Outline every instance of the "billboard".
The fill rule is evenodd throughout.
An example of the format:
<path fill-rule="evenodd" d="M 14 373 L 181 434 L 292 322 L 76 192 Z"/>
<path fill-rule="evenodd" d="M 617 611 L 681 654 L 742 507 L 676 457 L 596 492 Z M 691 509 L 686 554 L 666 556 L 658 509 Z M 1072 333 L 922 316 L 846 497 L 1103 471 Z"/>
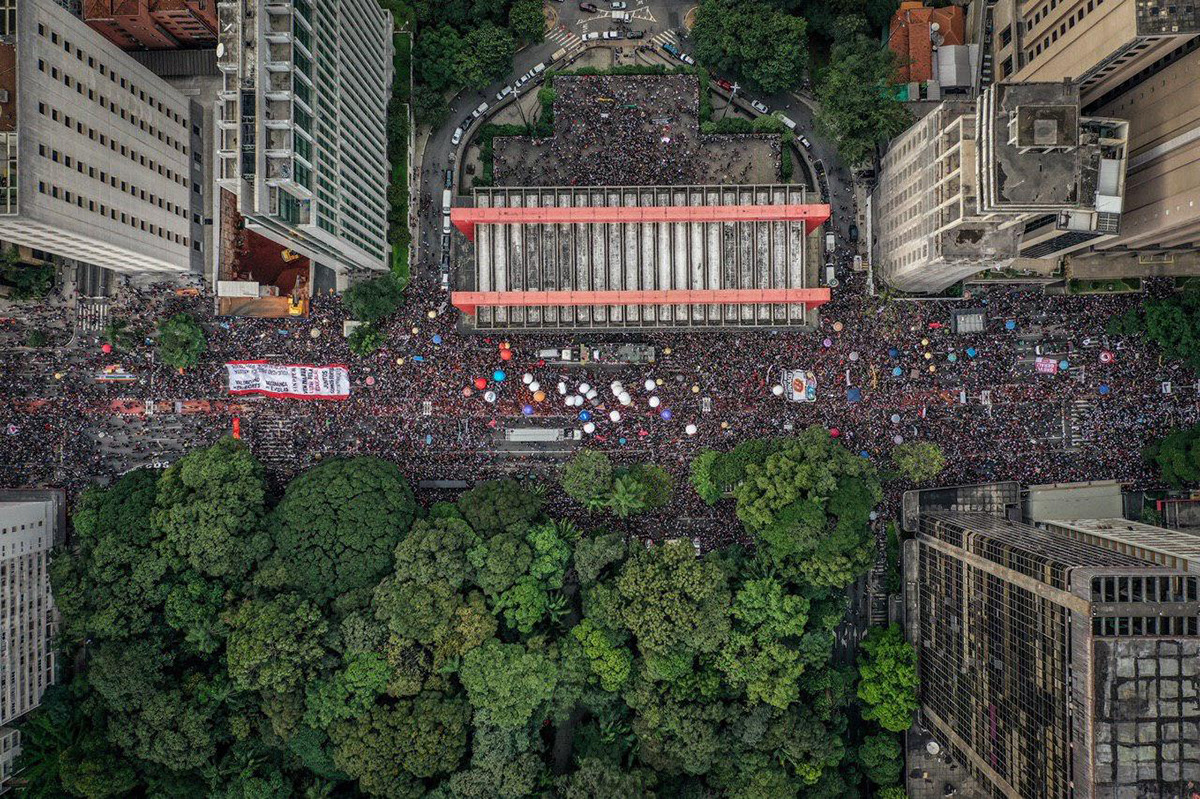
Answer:
<path fill-rule="evenodd" d="M 226 362 L 230 393 L 235 395 L 258 394 L 278 398 L 332 400 L 346 399 L 350 392 L 348 369 L 345 365 L 337 364 L 319 366 L 296 364 L 273 364 L 263 360 L 249 361 Z"/>
<path fill-rule="evenodd" d="M 1059 370 L 1059 363 L 1056 359 L 1047 357 L 1037 357 L 1035 360 L 1035 369 L 1038 373 L 1045 374 L 1056 374 Z"/>
<path fill-rule="evenodd" d="M 792 401 L 803 402 L 810 402 L 816 399 L 816 381 L 814 372 L 798 369 L 784 372 L 784 383 L 788 398 Z"/>

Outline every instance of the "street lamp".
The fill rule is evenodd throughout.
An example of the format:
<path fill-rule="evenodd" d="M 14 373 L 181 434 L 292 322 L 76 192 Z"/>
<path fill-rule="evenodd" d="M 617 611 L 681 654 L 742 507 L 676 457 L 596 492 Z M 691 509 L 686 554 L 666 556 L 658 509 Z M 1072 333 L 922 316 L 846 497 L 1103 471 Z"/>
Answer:
<path fill-rule="evenodd" d="M 519 89 L 514 87 L 513 91 L 514 103 L 522 118 L 527 134 L 528 135 L 532 135 L 532 130 L 524 111 L 520 104 L 521 93 Z"/>
<path fill-rule="evenodd" d="M 728 103 L 722 110 L 721 118 L 723 119 L 729 108 L 733 105 L 736 95 L 740 88 L 740 84 L 735 82 L 732 86 Z"/>

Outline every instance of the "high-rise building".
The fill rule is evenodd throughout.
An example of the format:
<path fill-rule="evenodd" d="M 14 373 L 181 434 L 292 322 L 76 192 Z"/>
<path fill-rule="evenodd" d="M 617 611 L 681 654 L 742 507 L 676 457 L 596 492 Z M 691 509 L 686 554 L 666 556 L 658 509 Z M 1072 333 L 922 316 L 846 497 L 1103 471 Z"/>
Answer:
<path fill-rule="evenodd" d="M 217 39 L 217 23 L 216 0 L 85 0 L 83 7 L 84 17 L 89 25 L 119 47 L 126 50 L 156 49 L 177 49 L 215 46 Z"/>
<path fill-rule="evenodd" d="M 51 646 L 57 619 L 50 588 L 48 561 L 57 534 L 62 496 L 56 495 L 49 499 L 0 499 L 0 660 L 0 788 L 11 775 L 14 763 L 20 751 L 19 731 L 9 725 L 39 705 L 43 691 L 55 680 L 55 653 Z"/>
<path fill-rule="evenodd" d="M 0 239 L 126 273 L 182 274 L 201 264 L 198 177 L 201 173 L 198 107 L 52 0 L 4 0 L 7 11 L 0 14 Z"/>
<path fill-rule="evenodd" d="M 274 254 L 293 266 L 297 255 L 335 270 L 342 279 L 349 273 L 387 269 L 390 253 L 387 237 L 387 191 L 389 172 L 385 126 L 392 75 L 392 17 L 373 0 L 223 0 L 218 5 L 221 30 L 217 61 L 225 77 L 217 114 L 216 217 L 221 222 L 221 241 L 233 240 L 243 229 L 258 238 L 244 245 L 252 249 L 260 238 L 274 243 Z M 216 278 L 229 284 L 263 282 L 252 264 L 233 263 L 235 247 L 216 253 Z M 297 282 L 308 283 L 311 275 L 300 275 Z"/>
<path fill-rule="evenodd" d="M 873 259 L 877 273 L 892 287 L 913 293 L 937 292 L 982 270 L 1010 268 L 1018 258 L 1054 259 L 1112 236 L 1118 231 L 1124 185 L 1126 124 L 1123 120 L 1085 116 L 1081 114 L 1078 85 L 1063 81 L 1051 83 L 993 84 L 974 102 L 946 101 L 894 141 L 882 161 L 880 181 L 873 198 L 877 237 Z"/>
<path fill-rule="evenodd" d="M 1019 81 L 1054 81 L 1069 78 L 1080 82 L 1085 112 L 1129 120 L 1129 173 L 1120 233 L 1116 237 L 1094 243 L 1099 252 L 1115 254 L 1149 250 L 1195 249 L 1200 243 L 1200 130 L 1200 84 L 1193 78 L 1200 67 L 1200 5 L 1162 0 L 1001 0 L 988 6 L 993 22 L 991 43 L 1000 79 Z"/>
<path fill-rule="evenodd" d="M 1200 577 L 1132 554 L 1129 544 L 1096 531 L 1089 540 L 1012 521 L 1019 492 L 995 490 L 991 501 L 984 486 L 930 492 L 931 502 L 905 497 L 905 526 L 917 535 L 905 550 L 909 636 L 918 652 L 920 714 L 929 731 L 991 796 L 1063 799 L 1190 796 L 1200 782 Z"/>

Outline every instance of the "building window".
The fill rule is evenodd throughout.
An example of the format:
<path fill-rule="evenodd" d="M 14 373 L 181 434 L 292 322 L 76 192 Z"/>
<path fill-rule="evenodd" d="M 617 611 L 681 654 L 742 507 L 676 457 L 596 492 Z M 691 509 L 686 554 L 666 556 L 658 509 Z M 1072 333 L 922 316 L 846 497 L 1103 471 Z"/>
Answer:
<path fill-rule="evenodd" d="M 1012 41 L 1012 29 L 1011 25 L 1007 25 L 1000 33 L 1000 41 L 1002 47 L 1006 46 Z"/>

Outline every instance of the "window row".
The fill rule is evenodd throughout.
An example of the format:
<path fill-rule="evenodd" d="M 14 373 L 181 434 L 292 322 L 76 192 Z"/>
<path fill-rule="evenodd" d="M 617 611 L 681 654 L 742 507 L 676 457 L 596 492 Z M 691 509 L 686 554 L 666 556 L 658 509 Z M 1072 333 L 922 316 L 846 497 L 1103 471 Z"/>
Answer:
<path fill-rule="evenodd" d="M 129 159 L 143 167 L 153 171 L 185 188 L 189 186 L 189 179 L 182 174 L 158 162 L 135 149 L 119 143 L 113 138 L 64 113 L 60 114 L 57 108 L 47 108 L 45 103 L 39 101 L 39 113 L 56 121 L 62 121 L 67 128 L 73 128 L 79 135 L 87 135 L 90 140 L 97 141 L 103 146 L 107 146 L 111 151 Z"/>
<path fill-rule="evenodd" d="M 44 59 L 38 58 L 38 71 L 49 74 L 52 79 L 59 80 L 69 89 L 74 88 L 81 97 L 86 93 L 88 99 L 94 101 L 109 112 L 163 142 L 177 151 L 185 155 L 189 152 L 187 144 L 167 134 L 160 128 L 108 98 L 103 94 L 97 93 L 95 89 L 88 87 L 86 91 L 83 83 L 68 73 L 53 66 L 48 67 Z"/>
<path fill-rule="evenodd" d="M 119 178 L 69 155 L 39 143 L 39 155 L 55 163 L 60 163 L 69 169 L 74 168 L 79 173 L 99 181 L 167 211 L 184 219 L 188 219 L 188 210 L 153 193 L 137 187 Z"/>
<path fill-rule="evenodd" d="M 98 70 L 100 75 L 108 77 L 112 83 L 119 84 L 122 89 L 127 89 L 131 95 L 157 109 L 158 112 L 170 118 L 186 131 L 188 130 L 188 121 L 185 116 L 167 107 L 160 101 L 153 98 L 152 94 L 148 96 L 144 88 L 139 86 L 131 80 L 121 77 L 102 60 L 90 55 L 64 37 L 60 37 L 56 31 L 48 30 L 44 24 L 39 22 L 38 27 L 39 35 L 50 40 L 52 44 L 58 45 L 61 41 L 64 51 L 69 54 L 75 54 L 79 62 L 86 62 L 89 69 Z"/>
<path fill-rule="evenodd" d="M 39 193 L 74 205 L 81 209 L 86 208 L 90 211 L 108 217 L 113 220 L 182 246 L 187 246 L 191 243 L 188 236 L 171 232 L 160 226 L 102 203 L 82 196 L 74 192 L 39 181 L 38 186 Z"/>

